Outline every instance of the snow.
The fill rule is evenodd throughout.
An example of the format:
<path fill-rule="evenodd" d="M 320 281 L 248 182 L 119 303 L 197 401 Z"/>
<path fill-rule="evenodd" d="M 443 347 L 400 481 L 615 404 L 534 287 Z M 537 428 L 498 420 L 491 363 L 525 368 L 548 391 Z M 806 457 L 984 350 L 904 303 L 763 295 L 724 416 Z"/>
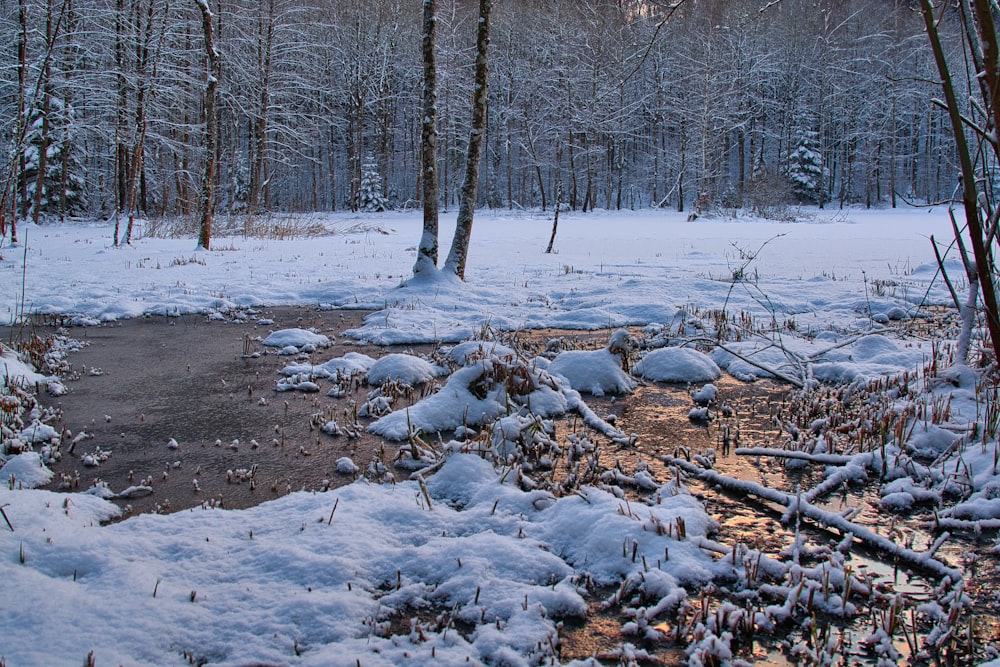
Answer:
<path fill-rule="evenodd" d="M 691 348 L 662 348 L 648 352 L 633 368 L 635 374 L 650 380 L 666 382 L 683 382 L 687 383 L 708 382 L 718 379 L 721 375 L 721 371 L 716 363 L 705 354 Z"/>
<path fill-rule="evenodd" d="M 624 372 L 620 355 L 614 354 L 607 349 L 592 350 L 572 350 L 560 353 L 552 361 L 548 368 L 549 373 L 566 378 L 573 389 L 599 396 L 632 392 L 637 387 L 636 381 Z"/>
<path fill-rule="evenodd" d="M 713 384 L 706 384 L 699 389 L 692 393 L 692 398 L 694 402 L 700 405 L 707 405 L 715 402 L 718 394 L 718 388 Z"/>
<path fill-rule="evenodd" d="M 471 361 L 488 356 L 507 357 L 513 357 L 517 355 L 514 349 L 497 341 L 485 340 L 473 340 L 460 343 L 452 347 L 447 354 L 448 358 L 459 365 L 465 365 Z"/>
<path fill-rule="evenodd" d="M 107 527 L 99 524 L 117 514 L 115 506 L 94 496 L 0 491 L 0 501 L 17 532 L 25 563 L 6 558 L 0 588 L 4 600 L 18 602 L 4 607 L 4 652 L 8 664 L 71 664 L 92 649 L 99 664 L 181 664 L 185 651 L 219 665 L 270 663 L 314 665 L 427 664 L 433 647 L 437 664 L 477 664 L 508 651 L 525 659 L 554 637 L 556 619 L 584 616 L 588 606 L 571 577 L 584 573 L 605 584 L 642 570 L 642 563 L 622 555 L 622 541 L 638 541 L 638 551 L 653 563 L 666 547 L 676 556 L 662 566 L 681 581 L 708 579 L 714 562 L 693 543 L 644 530 L 641 522 L 618 512 L 619 498 L 598 489 L 538 504 L 539 496 L 504 482 L 489 463 L 474 455 L 453 455 L 427 483 L 430 508 L 415 481 L 383 486 L 360 481 L 327 493 L 296 493 L 243 511 L 195 510 L 169 516 L 143 515 Z M 484 616 L 489 623 L 468 642 L 456 632 L 422 630 L 424 638 L 384 638 L 369 631 L 404 606 L 446 609 L 467 621 Z M 666 522 L 686 515 L 692 535 L 711 525 L 697 501 L 681 494 L 643 510 Z M 79 613 L 111 599 L 92 615 Z"/>
<path fill-rule="evenodd" d="M 29 489 L 46 484 L 52 479 L 53 473 L 43 463 L 40 455 L 33 451 L 27 451 L 10 458 L 0 466 L 0 480 L 10 488 L 19 489 Z"/>
<path fill-rule="evenodd" d="M 367 375 L 368 382 L 373 385 L 381 385 L 390 381 L 410 386 L 417 386 L 431 381 L 440 374 L 439 369 L 427 361 L 419 357 L 407 354 L 390 354 L 377 360 L 369 369 Z"/>
<path fill-rule="evenodd" d="M 262 345 L 285 349 L 289 347 L 298 348 L 304 348 L 310 346 L 314 348 L 327 347 L 331 344 L 328 337 L 313 331 L 296 328 L 291 328 L 278 331 L 272 333 L 262 341 Z"/>
<path fill-rule="evenodd" d="M 316 378 L 345 378 L 368 373 L 376 360 L 367 355 L 355 352 L 349 352 L 342 356 L 334 358 L 322 364 L 317 365 L 297 363 L 290 364 L 280 371 L 284 376 L 300 375 L 304 374 Z"/>
<path fill-rule="evenodd" d="M 393 484 L 374 484 L 364 477 L 328 492 L 296 492 L 245 510 L 198 509 L 167 515 L 120 516 L 105 491 L 64 494 L 28 488 L 44 482 L 43 453 L 30 451 L 4 460 L 0 505 L 10 526 L 0 522 L 0 620 L 3 662 L 10 665 L 80 664 L 92 650 L 96 664 L 474 665 L 547 663 L 562 620 L 583 617 L 591 602 L 582 581 L 615 590 L 609 600 L 630 607 L 629 636 L 648 636 L 657 614 L 671 613 L 709 582 L 749 576 L 736 557 L 795 583 L 770 585 L 777 602 L 755 613 L 760 627 L 775 627 L 803 603 L 803 578 L 828 576 L 778 562 L 746 547 L 713 543 L 716 526 L 704 506 L 676 480 L 657 480 L 650 470 L 615 471 L 600 483 L 558 497 L 505 471 L 511 451 L 522 443 L 548 446 L 547 418 L 573 411 L 616 446 L 628 447 L 629 437 L 588 409 L 581 394 L 631 393 L 639 378 L 702 385 L 718 379 L 721 368 L 744 380 L 775 375 L 843 383 L 849 394 L 865 379 L 918 370 L 933 353 L 930 342 L 895 337 L 883 324 L 918 316 L 918 304 L 950 305 L 927 237 L 948 238 L 951 227 L 945 210 L 811 211 L 800 225 L 741 218 L 686 221 L 684 215 L 664 211 L 564 213 L 556 253 L 543 254 L 551 228 L 547 214 L 479 213 L 465 282 L 437 273 L 411 277 L 420 230 L 420 212 L 316 217 L 331 233 L 324 238 L 226 238 L 226 251 L 202 251 L 193 262 L 194 238 L 139 238 L 129 247 L 111 248 L 111 228 L 105 223 L 21 227 L 25 251 L 0 256 L 1 284 L 24 284 L 24 290 L 0 290 L 0 307 L 14 314 L 24 302 L 36 313 L 57 313 L 89 325 L 147 314 L 224 316 L 238 308 L 291 304 L 373 310 L 346 339 L 382 344 L 450 343 L 449 360 L 460 367 L 414 405 L 394 411 L 390 397 L 373 390 L 370 409 L 387 411 L 368 425 L 369 431 L 396 441 L 431 433 L 484 430 L 478 451 L 465 442 L 445 442 L 439 461 L 417 461 L 419 473 L 396 472 Z M 903 546 L 813 502 L 820 489 L 880 478 L 883 508 L 900 512 L 962 493 L 965 501 L 939 512 L 941 526 L 1000 519 L 996 440 L 971 446 L 952 460 L 955 431 L 914 418 L 905 443 L 888 444 L 882 452 L 832 453 L 820 419 L 810 433 L 813 450 L 754 452 L 829 465 L 824 481 L 799 497 L 746 481 L 735 488 L 842 531 L 859 539 L 952 582 L 963 575 L 926 552 Z M 414 355 L 349 353 L 318 365 L 298 359 L 284 367 L 278 388 L 319 390 L 317 380 L 366 374 L 370 383 L 430 384 L 444 377 L 438 365 Z M 484 330 L 568 328 L 608 333 L 609 347 L 519 360 L 507 346 L 482 339 Z M 686 339 L 713 340 L 720 322 L 706 314 L 721 309 L 784 325 L 775 337 L 746 336 L 706 354 L 680 346 Z M 926 411 L 946 400 L 967 422 L 976 419 L 976 371 L 958 366 L 936 378 Z M 713 663 L 730 652 L 728 627 L 706 619 L 687 649 L 691 664 Z M 273 330 L 262 344 L 293 356 L 330 346 L 330 337 L 305 329 Z M 3 373 L 10 386 L 56 386 L 15 353 L 3 349 Z M 616 329 L 641 326 L 661 339 L 629 371 L 632 341 Z M 5 433 L 40 449 L 59 434 L 34 414 L 22 431 Z M 726 486 L 732 480 L 678 458 L 670 469 Z M 761 248 L 752 279 L 733 277 L 742 248 Z M 356 477 L 368 461 L 338 460 L 337 473 Z M 827 613 L 848 613 L 854 605 L 834 595 L 824 602 Z M 644 488 L 643 500 L 625 501 L 619 483 Z M 78 454 L 98 465 L 107 453 L 98 447 Z M 638 660 L 643 650 L 623 642 L 615 651 Z M 586 453 L 595 444 L 580 440 L 557 445 Z M 141 482 L 119 494 L 126 497 L 148 492 Z M 441 239 L 451 238 L 450 217 L 443 219 Z M 933 602 L 947 615 L 944 596 Z M 891 289 L 870 291 L 874 280 Z"/>
<path fill-rule="evenodd" d="M 20 227 L 27 258 L 24 301 L 37 312 L 77 315 L 105 322 L 145 314 L 212 313 L 243 306 L 308 304 L 376 310 L 356 334 L 375 343 L 460 342 L 487 325 L 499 330 L 563 327 L 592 330 L 670 322 L 679 309 L 694 303 L 704 310 L 723 307 L 771 317 L 763 303 L 772 305 L 779 318 L 794 318 L 800 331 L 822 331 L 829 325 L 870 325 L 866 309 L 894 306 L 914 307 L 930 286 L 930 303 L 950 304 L 947 288 L 935 278 L 936 264 L 928 237 L 947 238 L 951 232 L 946 210 L 817 210 L 804 212 L 805 223 L 790 225 L 744 218 L 686 221 L 686 215 L 668 211 L 564 213 L 555 253 L 543 253 L 551 231 L 550 216 L 478 211 L 465 284 L 450 276 L 410 277 L 422 226 L 419 212 L 315 218 L 331 230 L 331 237 L 274 240 L 234 237 L 225 239 L 226 250 L 200 251 L 197 262 L 189 262 L 196 243 L 192 238 L 138 238 L 130 247 L 111 246 L 112 227 L 105 223 Z M 732 245 L 755 249 L 770 239 L 754 266 L 760 272 L 755 286 L 739 282 L 730 294 L 732 266 L 742 262 Z M 20 284 L 23 254 L 15 251 L 0 262 L 1 284 Z M 455 224 L 453 214 L 441 216 L 441 253 L 445 257 Z M 867 293 L 865 277 L 899 285 L 880 296 Z M 20 294 L 9 289 L 0 296 L 2 312 L 17 312 Z"/>
<path fill-rule="evenodd" d="M 24 386 L 30 386 L 38 384 L 45 384 L 49 378 L 37 372 L 28 364 L 23 361 L 12 351 L 6 349 L 6 347 L 0 346 L 0 369 L 4 369 L 2 375 L 6 377 L 9 382 Z"/>

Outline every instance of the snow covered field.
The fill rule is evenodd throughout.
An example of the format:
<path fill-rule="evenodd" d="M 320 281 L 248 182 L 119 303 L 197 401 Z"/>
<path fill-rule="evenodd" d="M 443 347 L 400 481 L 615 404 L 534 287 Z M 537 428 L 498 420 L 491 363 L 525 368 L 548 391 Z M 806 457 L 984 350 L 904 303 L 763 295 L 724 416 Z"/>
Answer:
<path fill-rule="evenodd" d="M 810 211 L 803 224 L 703 219 L 690 224 L 681 213 L 653 211 L 562 215 L 554 254 L 543 253 L 551 230 L 551 216 L 481 212 L 477 215 L 465 284 L 398 285 L 411 274 L 420 227 L 419 214 L 390 214 L 361 217 L 344 215 L 318 220 L 343 234 L 327 237 L 266 241 L 253 238 L 216 238 L 212 252 L 195 252 L 193 239 L 141 239 L 128 248 L 111 248 L 111 226 L 70 225 L 24 228 L 20 247 L 2 249 L 0 311 L 10 318 L 21 306 L 22 258 L 26 252 L 24 311 L 47 313 L 76 313 L 104 321 L 150 313 L 174 314 L 259 305 L 300 304 L 372 309 L 394 306 L 388 313 L 374 314 L 362 335 L 377 343 L 460 340 L 487 322 L 499 329 L 530 327 L 602 328 L 670 321 L 679 307 L 720 308 L 729 297 L 729 310 L 745 309 L 769 317 L 759 302 L 766 295 L 779 317 L 794 317 L 802 328 L 853 327 L 867 305 L 864 283 L 884 285 L 889 299 L 871 299 L 876 310 L 919 303 L 937 270 L 928 237 L 950 241 L 950 228 L 945 210 L 897 210 Z M 761 289 L 731 288 L 733 272 L 743 266 Z M 442 257 L 447 254 L 454 219 L 442 218 Z M 943 285 L 936 282 L 931 302 L 950 303 Z M 767 243 L 751 263 L 743 255 L 756 252 Z"/>
<path fill-rule="evenodd" d="M 581 354 L 522 361 L 498 348 L 451 357 L 459 370 L 409 412 L 395 411 L 370 422 L 373 431 L 404 441 L 413 430 L 455 429 L 466 437 L 437 452 L 420 449 L 405 471 L 370 466 L 371 478 L 393 473 L 395 484 L 360 481 L 327 493 L 295 493 L 244 511 L 204 510 L 134 517 L 102 527 L 119 510 L 95 495 L 22 489 L 0 491 L 6 523 L 0 525 L 0 654 L 6 665 L 113 664 L 532 665 L 557 660 L 561 620 L 585 617 L 592 602 L 624 610 L 623 642 L 613 661 L 640 665 L 648 644 L 676 633 L 692 665 L 731 662 L 746 626 L 765 632 L 795 626 L 788 654 L 817 661 L 841 651 L 834 637 L 807 630 L 812 613 L 843 619 L 859 615 L 878 593 L 850 565 L 851 536 L 822 554 L 802 545 L 782 558 L 714 540 L 715 521 L 682 484 L 638 470 L 593 477 L 597 482 L 558 490 L 534 484 L 518 453 L 526 446 L 586 463 L 598 442 L 628 446 L 629 436 L 585 408 L 586 393 L 629 391 L 636 380 L 621 369 L 621 347 Z M 420 223 L 418 214 L 317 217 L 331 235 L 291 239 L 215 238 L 213 251 L 195 251 L 193 239 L 142 238 L 128 248 L 112 248 L 107 224 L 24 227 L 20 246 L 0 248 L 0 310 L 10 322 L 21 312 L 70 315 L 79 323 L 98 323 L 147 314 L 228 316 L 235 308 L 291 304 L 375 310 L 352 336 L 378 344 L 462 341 L 489 329 L 643 327 L 647 358 L 636 374 L 706 383 L 717 365 L 748 381 L 770 369 L 809 385 L 812 377 L 844 384 L 921 370 L 936 353 L 929 342 L 881 329 L 922 317 L 920 306 L 950 305 L 928 238 L 950 239 L 947 213 L 940 210 L 812 211 L 799 223 L 718 219 L 689 222 L 669 211 L 562 215 L 555 254 L 545 255 L 551 221 L 541 214 L 478 214 L 465 284 L 450 279 L 409 280 Z M 821 489 L 770 500 L 892 554 L 940 582 L 940 595 L 920 607 L 920 637 L 928 656 L 943 648 L 967 607 L 959 565 L 936 559 L 928 546 L 868 535 L 817 506 L 822 494 L 839 485 L 881 478 L 885 509 L 907 511 L 926 502 L 957 530 L 999 523 L 996 431 L 966 447 L 960 435 L 971 421 L 987 426 L 972 370 L 959 366 L 908 385 L 885 383 L 885 414 L 902 415 L 904 436 L 860 452 L 837 447 L 831 423 L 816 422 L 795 448 L 801 460 L 830 467 Z M 685 340 L 715 338 L 720 309 L 775 329 L 783 348 L 760 336 L 739 335 L 708 355 L 664 355 Z M 545 418 L 575 409 L 593 429 L 589 435 L 566 443 L 547 440 Z M 699 591 L 709 582 L 737 589 L 741 580 L 747 607 L 721 606 L 699 617 Z M 16 488 L 40 481 L 38 451 L 12 458 L 0 474 Z M 863 638 L 874 660 L 898 660 L 899 627 L 888 624 Z M 403 385 L 428 370 L 400 359 L 378 370 Z M 311 369 L 289 368 L 289 382 L 331 382 Z M 31 372 L 4 352 L 9 384 Z M 305 333 L 281 332 L 282 344 L 313 345 Z M 738 492 L 766 497 L 769 491 L 744 483 Z M 948 401 L 947 419 L 926 416 Z M 624 495 L 624 487 L 642 489 L 642 501 Z M 45 457 L 47 439 L 31 438 Z M 8 428 L 10 438 L 32 437 Z"/>

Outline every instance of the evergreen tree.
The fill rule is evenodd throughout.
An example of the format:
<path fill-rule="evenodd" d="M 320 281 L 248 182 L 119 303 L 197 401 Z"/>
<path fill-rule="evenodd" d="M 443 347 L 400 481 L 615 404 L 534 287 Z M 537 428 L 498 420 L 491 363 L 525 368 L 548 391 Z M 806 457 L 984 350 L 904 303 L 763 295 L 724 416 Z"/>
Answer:
<path fill-rule="evenodd" d="M 369 155 L 362 168 L 362 176 L 359 207 L 364 212 L 380 212 L 388 210 L 389 206 L 387 198 L 382 193 L 382 178 L 373 159 Z"/>
<path fill-rule="evenodd" d="M 821 205 L 828 199 L 824 190 L 825 174 L 817 133 L 813 131 L 804 131 L 799 140 L 796 147 L 788 157 L 788 165 L 786 171 L 786 175 L 792 186 L 792 192 L 800 202 L 813 202 Z"/>
<path fill-rule="evenodd" d="M 51 127 L 46 156 L 46 170 L 39 210 L 40 214 L 50 216 L 75 216 L 85 214 L 87 206 L 84 177 L 84 169 L 75 140 L 74 112 L 72 107 L 67 107 L 57 95 L 50 98 L 49 120 Z M 27 205 L 24 210 L 29 211 L 35 204 L 41 153 L 44 141 L 42 110 L 37 108 L 30 113 L 25 139 L 24 156 L 23 187 L 21 191 L 27 193 Z"/>

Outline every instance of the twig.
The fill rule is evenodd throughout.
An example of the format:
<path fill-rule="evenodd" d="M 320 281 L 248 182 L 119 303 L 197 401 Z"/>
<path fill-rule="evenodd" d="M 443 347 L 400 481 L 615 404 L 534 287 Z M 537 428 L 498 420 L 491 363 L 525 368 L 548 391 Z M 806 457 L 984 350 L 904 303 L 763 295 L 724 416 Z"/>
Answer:
<path fill-rule="evenodd" d="M 416 480 L 427 503 L 428 509 L 429 510 L 433 509 L 431 498 L 425 481 L 422 476 L 418 475 Z"/>
<path fill-rule="evenodd" d="M 11 532 L 14 532 L 14 529 L 11 523 L 4 510 L 4 508 L 9 504 L 0 505 L 0 515 L 2 515 Z"/>
<path fill-rule="evenodd" d="M 938 265 L 940 273 L 952 297 L 954 303 L 957 310 L 961 311 L 961 304 L 957 292 L 948 275 L 945 267 L 943 258 L 938 248 L 935 238 L 932 234 L 930 239 Z"/>
<path fill-rule="evenodd" d="M 431 465 L 414 472 L 408 477 L 412 480 L 416 480 L 420 477 L 428 476 L 438 471 L 446 461 L 443 457 Z"/>
<path fill-rule="evenodd" d="M 745 362 L 772 375 L 777 378 L 790 384 L 798 388 L 804 388 L 804 382 L 794 378 L 775 369 L 755 361 L 744 355 L 712 339 L 706 338 L 694 338 L 685 340 L 685 343 L 702 342 L 708 343 L 715 346 Z M 787 356 L 792 357 L 785 348 L 776 344 Z"/>

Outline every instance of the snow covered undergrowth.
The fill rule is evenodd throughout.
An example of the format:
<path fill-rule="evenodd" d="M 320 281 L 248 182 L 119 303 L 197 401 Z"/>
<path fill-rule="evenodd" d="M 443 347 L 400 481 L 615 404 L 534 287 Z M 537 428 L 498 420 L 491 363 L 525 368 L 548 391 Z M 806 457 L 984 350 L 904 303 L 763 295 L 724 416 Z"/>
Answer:
<path fill-rule="evenodd" d="M 98 664 L 509 664 L 539 664 L 558 650 L 559 619 L 581 617 L 594 601 L 623 614 L 620 655 L 636 660 L 663 638 L 686 647 L 691 665 L 746 659 L 746 637 L 758 633 L 788 634 L 786 654 L 819 663 L 848 651 L 828 628 L 871 618 L 861 642 L 873 662 L 896 663 L 900 629 L 881 610 L 916 619 L 913 653 L 953 650 L 969 607 L 961 572 L 937 553 L 941 546 L 868 535 L 852 516 L 819 511 L 823 496 L 846 486 L 877 485 L 884 513 L 925 514 L 927 529 L 983 531 L 1000 524 L 996 393 L 978 372 L 946 361 L 932 342 L 898 338 L 886 325 L 917 315 L 916 302 L 947 303 L 924 233 L 947 234 L 946 215 L 879 213 L 862 225 L 845 219 L 790 226 L 748 221 L 686 225 L 650 212 L 626 218 L 629 231 L 589 218 L 575 220 L 557 257 L 523 250 L 550 230 L 533 219 L 491 220 L 475 238 L 467 285 L 448 279 L 408 281 L 413 218 L 392 219 L 405 232 L 378 236 L 373 243 L 234 240 L 235 251 L 203 253 L 198 262 L 169 262 L 189 251 L 190 241 L 143 239 L 132 248 L 90 250 L 95 228 L 29 228 L 29 296 L 42 312 L 74 313 L 89 323 L 146 313 L 202 312 L 215 318 L 237 306 L 287 302 L 378 309 L 352 337 L 380 343 L 456 342 L 487 329 L 566 327 L 592 330 L 630 324 L 644 327 L 633 349 L 553 350 L 529 361 L 496 340 L 466 341 L 432 359 L 396 355 L 381 362 L 358 352 L 318 363 L 288 363 L 276 390 L 323 391 L 364 376 L 375 388 L 357 418 L 376 433 L 405 442 L 397 470 L 389 460 L 369 464 L 369 477 L 396 483 L 359 482 L 327 493 L 298 493 L 243 511 L 198 510 L 167 516 L 139 516 L 104 527 L 115 506 L 88 495 L 23 490 L 59 435 L 42 409 L 22 402 L 3 439 L 40 452 L 40 458 L 16 457 L 13 488 L 0 493 L 9 528 L 0 523 L 0 596 L 1 654 L 9 664 L 80 663 L 92 649 Z M 581 393 L 628 393 L 643 378 L 704 384 L 720 367 L 745 380 L 772 375 L 804 385 L 803 409 L 780 414 L 782 437 L 775 447 L 743 455 L 788 459 L 788 467 L 819 466 L 823 482 L 797 495 L 742 482 L 735 491 L 783 505 L 790 530 L 800 518 L 842 531 L 838 543 L 816 546 L 800 540 L 782 555 L 715 541 L 714 523 L 683 481 L 701 477 L 730 484 L 714 467 L 714 452 L 690 452 L 692 461 L 671 461 L 670 476 L 602 465 L 598 451 L 632 445 L 632 437 L 589 409 Z M 865 542 L 928 574 L 934 600 L 919 605 L 876 587 L 851 564 L 856 543 Z M 290 355 L 324 350 L 324 332 L 276 331 L 268 344 Z M 735 279 L 733 245 L 755 248 L 772 237 L 755 280 Z M 591 429 L 556 440 L 546 419 L 575 411 Z M 720 408 L 711 390 L 700 388 L 706 421 Z M 558 481 L 547 473 L 558 459 L 575 465 Z M 427 388 L 407 410 L 398 399 L 418 385 Z M 455 439 L 432 446 L 424 435 L 455 430 Z M 0 272 L 19 271 L 16 260 L 0 263 Z"/>

